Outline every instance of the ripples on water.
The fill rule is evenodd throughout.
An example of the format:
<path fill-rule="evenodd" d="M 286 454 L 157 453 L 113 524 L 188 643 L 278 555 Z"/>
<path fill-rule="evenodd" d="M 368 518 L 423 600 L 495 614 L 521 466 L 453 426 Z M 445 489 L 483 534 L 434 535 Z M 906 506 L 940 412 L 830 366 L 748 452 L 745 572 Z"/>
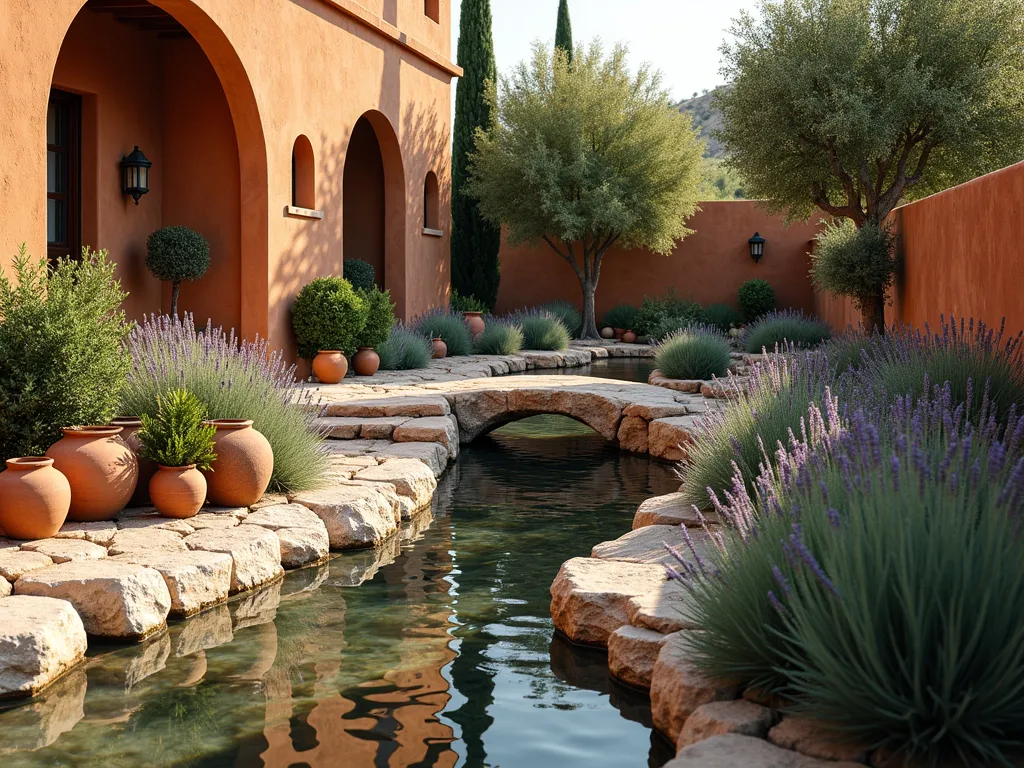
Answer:
<path fill-rule="evenodd" d="M 424 516 L 385 551 L 344 555 L 321 567 L 293 573 L 274 586 L 172 625 L 169 632 L 143 645 L 91 652 L 89 660 L 41 698 L 0 713 L 0 748 L 5 768 L 24 766 L 436 766 L 585 766 L 589 768 L 659 765 L 671 756 L 671 748 L 651 733 L 647 698 L 610 682 L 603 652 L 574 648 L 553 635 L 548 590 L 561 562 L 628 530 L 637 504 L 650 495 L 675 490 L 670 466 L 615 451 L 589 430 L 560 417 L 540 417 L 508 426 L 465 449 L 438 489 L 433 518 Z"/>

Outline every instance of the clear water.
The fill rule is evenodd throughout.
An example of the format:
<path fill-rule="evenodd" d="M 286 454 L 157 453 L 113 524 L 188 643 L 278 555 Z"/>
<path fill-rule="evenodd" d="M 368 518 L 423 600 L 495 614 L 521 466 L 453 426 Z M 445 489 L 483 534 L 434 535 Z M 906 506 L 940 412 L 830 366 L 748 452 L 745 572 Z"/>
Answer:
<path fill-rule="evenodd" d="M 303 570 L 266 589 L 172 626 L 169 632 L 141 646 L 92 650 L 87 663 L 38 700 L 0 711 L 0 748 L 5 768 L 25 766 L 459 766 L 624 768 L 663 764 L 672 748 L 651 732 L 648 698 L 610 682 L 603 652 L 575 648 L 555 636 L 549 613 L 549 587 L 561 562 L 627 530 L 636 506 L 650 495 L 675 490 L 671 466 L 616 451 L 575 423 L 558 417 L 539 417 L 509 426 L 468 447 L 441 483 L 433 512 L 386 551 L 344 555 L 319 568 Z"/>
<path fill-rule="evenodd" d="M 610 358 L 596 361 L 589 365 L 575 368 L 557 369 L 534 369 L 513 375 L 554 375 L 558 374 L 596 377 L 627 381 L 646 382 L 650 373 L 655 367 L 653 358 Z"/>

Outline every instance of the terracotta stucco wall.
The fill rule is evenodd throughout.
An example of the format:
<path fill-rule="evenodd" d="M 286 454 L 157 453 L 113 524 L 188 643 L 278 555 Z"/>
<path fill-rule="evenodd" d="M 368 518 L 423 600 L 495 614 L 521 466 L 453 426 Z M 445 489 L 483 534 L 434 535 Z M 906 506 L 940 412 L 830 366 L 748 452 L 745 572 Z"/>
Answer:
<path fill-rule="evenodd" d="M 817 225 L 803 223 L 786 226 L 783 220 L 750 201 L 716 201 L 701 203 L 701 210 L 686 223 L 695 232 L 679 243 L 671 255 L 663 256 L 640 250 L 626 251 L 612 249 L 603 262 L 596 300 L 597 317 L 618 303 L 638 305 L 645 296 L 661 296 L 668 288 L 675 288 L 679 296 L 696 300 L 702 304 L 721 303 L 736 306 L 738 287 L 748 279 L 765 279 L 775 288 L 778 306 L 812 311 L 815 302 L 808 275 L 810 242 L 817 232 Z M 501 280 L 497 308 L 500 312 L 557 299 L 568 299 L 580 304 L 580 285 L 571 267 L 547 248 L 511 247 L 504 243 L 501 253 Z M 757 231 L 767 240 L 763 257 L 757 264 L 750 258 L 748 240 Z"/>

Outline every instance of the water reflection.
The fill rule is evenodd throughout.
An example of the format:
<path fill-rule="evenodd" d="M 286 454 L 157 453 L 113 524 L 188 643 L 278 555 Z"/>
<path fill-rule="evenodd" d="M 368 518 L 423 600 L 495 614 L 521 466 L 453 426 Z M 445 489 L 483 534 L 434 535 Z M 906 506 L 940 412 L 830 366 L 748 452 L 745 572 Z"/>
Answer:
<path fill-rule="evenodd" d="M 86 664 L 33 702 L 0 710 L 0 749 L 11 766 L 387 766 L 539 766 L 573 764 L 600 766 L 660 765 L 670 754 L 651 735 L 647 699 L 610 683 L 603 654 L 577 649 L 552 636 L 548 588 L 561 562 L 628 528 L 634 508 L 644 497 L 674 489 L 670 467 L 612 451 L 596 436 L 563 429 L 558 420 L 521 421 L 465 450 L 457 466 L 442 481 L 432 514 L 419 519 L 381 550 L 343 555 L 322 566 L 293 573 L 280 582 L 171 626 L 168 632 L 141 645 L 93 649 Z"/>

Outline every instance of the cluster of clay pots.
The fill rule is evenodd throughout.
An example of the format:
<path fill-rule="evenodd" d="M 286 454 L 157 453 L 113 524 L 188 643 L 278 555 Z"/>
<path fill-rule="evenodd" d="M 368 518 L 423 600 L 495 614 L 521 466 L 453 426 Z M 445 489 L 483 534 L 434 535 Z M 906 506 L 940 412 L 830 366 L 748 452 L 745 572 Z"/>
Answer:
<path fill-rule="evenodd" d="M 638 336 L 632 329 L 614 328 L 605 325 L 600 331 L 601 337 L 605 339 L 613 339 L 621 341 L 625 343 L 636 343 Z"/>
<path fill-rule="evenodd" d="M 336 350 L 320 350 L 314 358 L 312 364 L 313 373 L 321 384 L 336 384 L 341 382 L 347 374 L 349 369 L 349 364 L 343 352 Z M 378 371 L 380 364 L 380 357 L 372 347 L 360 347 L 352 358 L 352 367 L 356 375 L 363 376 L 372 376 Z"/>
<path fill-rule="evenodd" d="M 215 506 L 239 507 L 252 505 L 265 494 L 273 472 L 273 453 L 269 442 L 246 420 L 213 420 L 216 459 L 210 472 L 199 472 L 193 464 L 187 467 L 161 467 L 139 457 L 138 419 L 119 419 L 110 425 L 63 428 L 63 438 L 49 447 L 44 456 L 7 459 L 7 470 L 0 474 L 0 526 L 8 537 L 18 539 L 52 538 L 66 521 L 89 522 L 112 520 L 125 506 L 152 503 L 160 514 L 170 517 L 193 517 L 207 500 Z"/>

